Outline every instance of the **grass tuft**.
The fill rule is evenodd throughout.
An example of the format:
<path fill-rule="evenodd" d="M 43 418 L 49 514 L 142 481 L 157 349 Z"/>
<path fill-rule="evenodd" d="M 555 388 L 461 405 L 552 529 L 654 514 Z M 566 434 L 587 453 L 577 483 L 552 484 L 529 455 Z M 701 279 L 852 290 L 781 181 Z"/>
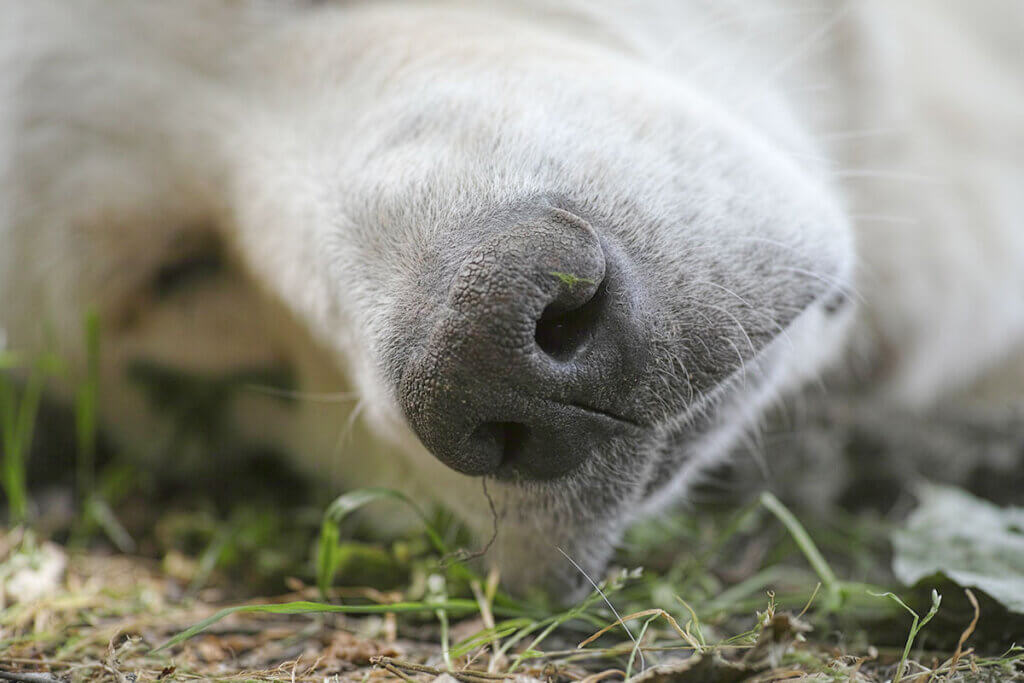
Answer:
<path fill-rule="evenodd" d="M 443 555 L 447 555 L 446 547 L 441 537 L 418 506 L 404 494 L 387 488 L 371 487 L 348 492 L 336 498 L 325 510 L 321 527 L 317 558 L 317 584 L 322 598 L 326 598 L 341 563 L 340 525 L 344 519 L 357 510 L 375 501 L 388 500 L 399 503 L 410 508 L 423 523 L 425 533 L 436 550 Z"/>
<path fill-rule="evenodd" d="M 52 377 L 63 371 L 63 365 L 54 354 L 43 354 L 33 362 L 24 360 L 16 354 L 6 353 L 0 359 L 0 445 L 3 450 L 0 465 L 0 482 L 8 501 L 8 518 L 13 525 L 27 520 L 29 500 L 26 463 L 32 446 L 37 417 L 46 383 Z M 25 380 L 20 383 L 13 375 L 20 370 Z"/>

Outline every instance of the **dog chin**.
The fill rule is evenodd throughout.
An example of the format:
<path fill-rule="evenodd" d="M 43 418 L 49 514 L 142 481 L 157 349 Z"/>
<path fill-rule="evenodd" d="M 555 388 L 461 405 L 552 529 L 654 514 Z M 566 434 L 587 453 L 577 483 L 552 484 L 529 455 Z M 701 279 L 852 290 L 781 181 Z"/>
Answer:
<path fill-rule="evenodd" d="M 704 402 L 665 424 L 651 446 L 653 465 L 637 516 L 649 516 L 669 505 L 686 505 L 688 493 L 715 464 L 726 461 L 746 435 L 757 430 L 769 405 L 779 401 L 797 386 L 811 381 L 835 365 L 844 348 L 843 341 L 855 316 L 854 306 L 847 305 L 838 311 L 824 305 L 835 301 L 835 296 L 826 295 L 800 315 L 750 362 L 723 382 Z M 763 468 L 770 468 L 770 463 L 760 463 Z"/>

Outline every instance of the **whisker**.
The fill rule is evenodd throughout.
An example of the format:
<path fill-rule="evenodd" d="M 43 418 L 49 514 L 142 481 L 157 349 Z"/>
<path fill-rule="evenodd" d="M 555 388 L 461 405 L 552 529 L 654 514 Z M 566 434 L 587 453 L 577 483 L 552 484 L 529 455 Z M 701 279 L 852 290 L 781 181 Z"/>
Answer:
<path fill-rule="evenodd" d="M 757 466 L 766 483 L 770 483 L 772 479 L 771 472 L 765 453 L 764 445 L 756 436 L 760 431 L 756 425 L 751 427 L 743 429 L 738 439 Z"/>
<path fill-rule="evenodd" d="M 856 220 L 914 225 L 921 223 L 918 219 L 910 216 L 904 216 L 883 214 L 861 213 L 854 213 L 849 216 Z"/>
<path fill-rule="evenodd" d="M 760 310 L 746 299 L 730 289 L 714 282 L 707 280 L 695 281 L 709 285 L 727 293 L 737 299 L 753 312 L 761 316 L 772 324 L 787 340 L 792 347 L 793 341 L 784 327 L 775 318 Z"/>
<path fill-rule="evenodd" d="M 734 341 L 727 337 L 722 337 L 734 350 L 738 358 L 740 371 L 742 376 L 742 385 L 747 388 L 748 385 L 748 380 L 746 368 L 746 364 L 738 347 Z"/>
<path fill-rule="evenodd" d="M 739 12 L 726 16 L 722 16 L 699 27 L 680 35 L 666 47 L 661 57 L 657 59 L 658 63 L 664 63 L 678 50 L 680 46 L 719 29 L 726 28 L 742 23 L 748 23 L 748 31 L 754 26 L 766 26 L 768 21 L 780 17 L 788 18 L 816 14 L 820 14 L 822 10 L 811 10 L 803 9 L 797 10 L 781 9 L 756 13 Z"/>
<path fill-rule="evenodd" d="M 760 88 L 754 90 L 750 96 L 739 102 L 738 110 L 745 111 L 754 104 L 764 98 L 771 90 L 767 87 L 772 84 L 789 69 L 798 63 L 803 58 L 810 54 L 813 48 L 846 17 L 852 6 L 853 2 L 847 1 L 828 18 L 817 30 L 813 31 L 797 44 L 792 51 L 781 59 L 759 79 Z"/>
<path fill-rule="evenodd" d="M 813 93 L 834 92 L 837 88 L 836 83 L 826 82 L 823 83 L 811 84 L 803 86 L 786 89 L 790 94 L 803 93 Z"/>
<path fill-rule="evenodd" d="M 688 392 L 687 402 L 688 406 L 693 404 L 694 394 L 693 381 L 692 376 L 685 364 L 680 364 L 680 368 L 685 375 L 686 384 Z M 667 405 L 667 398 L 666 403 Z"/>
<path fill-rule="evenodd" d="M 281 389 L 262 385 L 246 384 L 241 389 L 248 391 L 278 397 L 326 403 L 339 403 L 359 399 L 359 394 L 352 392 L 310 392 Z"/>
<path fill-rule="evenodd" d="M 696 339 L 703 347 L 709 362 L 714 356 L 710 348 L 701 335 L 697 335 Z M 700 316 L 707 324 L 709 329 L 715 329 L 715 324 L 709 317 L 699 310 L 692 308 L 692 312 Z M 690 296 L 684 298 L 699 306 L 706 305 L 694 297 Z"/>
<path fill-rule="evenodd" d="M 335 454 L 340 455 L 343 451 L 351 435 L 357 420 L 362 411 L 365 406 L 365 401 L 360 399 L 353 408 L 343 423 L 335 443 Z M 335 457 L 334 461 L 340 461 L 340 458 Z"/>
<path fill-rule="evenodd" d="M 833 277 L 826 274 L 791 266 L 775 266 L 780 270 L 789 270 L 802 273 L 819 279 L 827 284 L 838 288 L 845 293 L 855 296 L 860 302 L 864 303 L 863 297 L 852 282 Z M 797 255 L 806 260 L 811 260 L 805 252 L 790 245 L 768 238 L 753 236 L 747 238 L 748 241 L 761 242 L 785 249 Z M 861 270 L 860 263 L 856 270 Z"/>
<path fill-rule="evenodd" d="M 938 177 L 891 170 L 862 168 L 863 169 L 842 169 L 830 172 L 833 177 L 843 179 L 891 180 L 940 184 L 947 182 L 943 179 Z"/>
<path fill-rule="evenodd" d="M 604 601 L 632 641 L 636 647 L 640 660 L 640 670 L 642 674 L 646 667 L 643 653 L 637 640 L 628 626 L 623 620 L 614 606 L 603 591 L 598 585 L 577 562 L 570 557 L 560 546 L 554 546 L 586 579 L 600 595 Z"/>
<path fill-rule="evenodd" d="M 864 129 L 854 129 L 842 131 L 837 131 L 819 134 L 817 138 L 826 141 L 836 141 L 859 140 L 870 137 L 893 136 L 903 132 L 896 128 L 866 128 Z"/>
<path fill-rule="evenodd" d="M 732 319 L 740 330 L 747 342 L 752 352 L 752 357 L 757 355 L 756 349 L 752 342 L 752 340 L 746 330 L 736 316 L 726 309 L 715 304 L 703 302 L 703 305 L 717 310 Z"/>
<path fill-rule="evenodd" d="M 765 76 L 763 82 L 770 82 L 775 80 L 807 54 L 826 36 L 845 18 L 853 6 L 853 2 L 845 2 L 839 9 L 816 30 L 799 43 L 789 55 L 778 62 Z"/>
<path fill-rule="evenodd" d="M 776 268 L 782 270 L 796 270 L 809 275 L 813 274 L 824 280 L 827 276 L 832 278 L 826 282 L 831 285 L 839 287 L 843 292 L 856 292 L 856 288 L 852 282 L 844 280 L 813 271 L 792 267 L 776 265 Z M 811 261 L 814 259 L 805 252 L 793 246 L 768 238 L 755 236 L 747 237 L 747 241 L 766 243 L 789 251 L 807 261 Z"/>
<path fill-rule="evenodd" d="M 781 270 L 786 270 L 802 274 L 817 279 L 822 282 L 838 289 L 844 293 L 855 298 L 860 303 L 866 305 L 866 300 L 856 289 L 848 284 L 823 274 L 797 267 L 789 266 L 778 266 L 777 268 Z"/>

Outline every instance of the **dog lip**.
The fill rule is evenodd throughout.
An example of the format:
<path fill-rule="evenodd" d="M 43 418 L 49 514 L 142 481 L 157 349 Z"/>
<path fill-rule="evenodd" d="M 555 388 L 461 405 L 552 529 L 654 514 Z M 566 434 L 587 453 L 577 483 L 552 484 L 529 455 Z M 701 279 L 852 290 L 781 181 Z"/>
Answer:
<path fill-rule="evenodd" d="M 629 417 L 585 403 L 573 401 L 565 402 L 553 401 L 553 403 L 573 409 L 579 410 L 594 416 L 618 422 L 629 426 L 633 428 L 640 429 L 646 427 L 643 424 Z"/>
<path fill-rule="evenodd" d="M 560 412 L 564 415 L 575 416 L 601 422 L 610 439 L 639 439 L 646 426 L 638 421 L 620 414 L 579 401 L 563 401 L 555 399 L 537 397 L 537 403 Z M 513 462 L 506 461 L 501 464 L 491 476 L 496 480 L 510 483 L 525 482 L 523 474 Z M 535 483 L 541 483 L 560 480 L 573 475 L 580 468 L 572 467 L 554 476 Z"/>

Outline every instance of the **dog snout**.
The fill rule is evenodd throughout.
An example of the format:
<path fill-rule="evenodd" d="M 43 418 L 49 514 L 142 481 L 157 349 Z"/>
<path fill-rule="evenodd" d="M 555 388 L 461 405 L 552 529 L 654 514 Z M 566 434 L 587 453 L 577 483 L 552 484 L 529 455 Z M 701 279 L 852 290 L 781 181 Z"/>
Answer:
<path fill-rule="evenodd" d="M 628 415 L 628 398 L 645 358 L 644 340 L 625 293 L 631 285 L 588 221 L 561 209 L 548 209 L 539 217 L 489 236 L 470 253 L 454 277 L 442 315 L 404 371 L 398 395 L 407 420 L 425 445 L 445 464 L 465 474 L 527 479 L 550 479 L 572 471 L 607 442 L 637 427 Z"/>

